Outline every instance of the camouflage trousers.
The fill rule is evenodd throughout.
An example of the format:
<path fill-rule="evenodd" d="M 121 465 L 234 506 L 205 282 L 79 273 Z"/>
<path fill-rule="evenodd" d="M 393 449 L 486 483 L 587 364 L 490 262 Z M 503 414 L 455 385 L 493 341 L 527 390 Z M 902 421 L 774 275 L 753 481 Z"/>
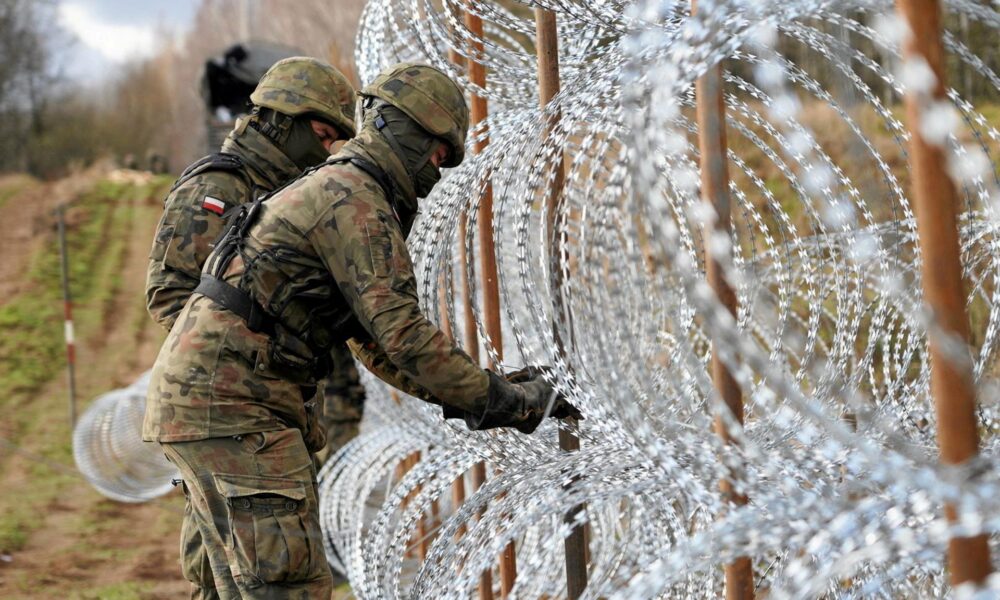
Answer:
<path fill-rule="evenodd" d="M 353 358 L 346 346 L 337 346 L 331 352 L 333 367 L 331 374 L 323 384 L 322 390 L 324 407 L 322 420 L 326 431 L 326 446 L 317 453 L 318 464 L 322 465 L 342 447 L 358 435 L 359 426 L 363 416 L 365 396 L 365 390 L 362 384 Z"/>
<path fill-rule="evenodd" d="M 298 429 L 286 429 L 225 438 L 161 444 L 167 457 L 181 471 L 187 500 L 181 535 L 181 559 L 183 575 L 193 584 L 192 597 L 210 599 L 328 599 L 332 591 L 332 579 L 323 548 L 319 522 L 315 468 Z"/>

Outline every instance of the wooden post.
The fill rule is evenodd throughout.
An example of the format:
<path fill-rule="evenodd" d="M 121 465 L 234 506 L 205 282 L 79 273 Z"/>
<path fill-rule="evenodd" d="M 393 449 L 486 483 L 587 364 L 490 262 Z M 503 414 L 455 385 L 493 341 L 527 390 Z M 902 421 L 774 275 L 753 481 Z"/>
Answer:
<path fill-rule="evenodd" d="M 478 593 L 480 600 L 493 600 L 493 576 L 492 569 L 487 569 L 481 574 L 478 589 Z M 486 467 L 484 462 L 476 462 L 471 469 L 471 481 L 473 490 L 477 491 L 485 484 L 486 478 Z M 479 511 L 477 519 L 481 520 L 483 517 L 483 511 Z"/>
<path fill-rule="evenodd" d="M 461 266 L 458 275 L 458 283 L 464 320 L 464 348 L 474 362 L 479 363 L 480 357 L 478 336 L 470 284 L 470 270 L 474 272 L 474 264 L 468 255 L 465 243 L 468 230 L 468 219 L 464 213 L 459 217 L 458 232 L 459 246 L 458 262 Z M 478 587 L 479 600 L 492 600 L 493 594 L 491 569 L 482 573 Z M 452 485 L 452 502 L 455 509 L 464 503 L 466 496 L 464 475 L 457 478 Z M 485 482 L 485 463 L 475 463 L 470 471 L 471 481 L 474 492 Z M 458 66 L 467 68 L 467 61 L 452 48 L 449 52 L 449 59 Z M 456 538 L 463 536 L 467 532 L 463 524 L 456 533 Z M 449 336 L 454 337 L 449 330 Z M 479 518 L 483 517 L 480 511 Z"/>
<path fill-rule="evenodd" d="M 712 206 L 717 217 L 714 222 L 705 224 L 704 236 L 706 277 L 721 304 L 735 317 L 737 313 L 737 300 L 735 292 L 726 280 L 719 261 L 718 250 L 710 251 L 712 237 L 721 233 L 732 239 L 725 115 L 721 65 L 715 65 L 696 81 L 696 107 L 700 155 L 701 193 L 703 201 Z M 719 357 L 718 341 L 712 340 L 711 374 L 715 389 L 737 421 L 742 425 L 744 417 L 741 389 Z M 748 600 L 754 597 L 752 562 L 749 557 L 739 557 L 725 567 L 726 600 Z M 722 492 L 732 504 L 745 505 L 748 498 L 735 492 L 732 481 L 722 480 L 719 485 Z M 714 430 L 727 445 L 732 442 L 721 417 L 715 417 Z M 692 12 L 697 12 L 696 0 L 692 0 Z"/>
<path fill-rule="evenodd" d="M 472 305 L 473 299 L 471 293 L 468 269 L 474 268 L 465 246 L 468 225 L 466 217 L 463 213 L 460 217 L 458 236 L 461 241 L 459 249 L 459 262 L 462 266 L 459 279 L 462 295 L 465 336 L 465 348 L 472 360 L 478 364 L 480 359 L 479 344 L 475 316 Z M 481 576 L 478 591 L 480 600 L 493 600 L 492 574 L 491 570 L 485 570 Z M 477 491 L 485 481 L 485 464 L 481 462 L 474 464 L 470 473 L 473 492 Z M 464 482 L 460 477 L 453 485 L 453 499 L 460 497 L 463 502 L 465 497 Z"/>
<path fill-rule="evenodd" d="M 958 199 L 954 182 L 949 178 L 943 149 L 923 138 L 920 122 L 929 101 L 945 101 L 944 52 L 941 40 L 941 13 L 938 0 L 898 0 L 897 8 L 913 33 L 903 48 L 906 60 L 924 59 L 937 78 L 931 94 L 923 94 L 918 90 L 908 90 L 905 98 L 906 118 L 910 132 L 909 153 L 913 185 L 912 193 L 922 260 L 921 271 L 924 296 L 942 332 L 967 346 L 970 335 L 962 273 L 957 221 Z M 930 335 L 931 388 L 938 424 L 937 434 L 942 462 L 948 465 L 961 465 L 977 455 L 979 439 L 976 415 L 976 393 L 971 360 L 958 360 L 947 352 L 939 336 Z M 966 582 L 982 583 L 992 571 L 986 535 L 969 538 L 952 538 L 949 543 L 948 558 L 951 582 L 955 585 Z M 956 507 L 949 505 L 945 507 L 946 518 L 953 523 L 957 518 Z"/>
<path fill-rule="evenodd" d="M 483 314 L 487 333 L 496 350 L 498 359 L 503 360 L 503 350 L 498 275 L 496 260 L 495 241 L 493 235 L 493 199 L 491 182 L 487 181 L 482 193 L 477 216 L 480 247 L 480 278 L 483 290 Z M 505 599 L 513 588 L 516 577 L 516 552 L 513 540 L 505 548 L 500 557 L 501 594 Z M 474 128 L 488 117 L 487 99 L 474 92 L 471 97 L 471 123 Z M 485 67 L 474 56 L 469 58 L 467 65 L 469 79 L 474 85 L 484 89 L 486 85 Z M 484 36 L 482 19 L 467 9 L 465 16 L 466 26 L 472 35 L 481 40 Z M 485 481 L 485 465 L 479 462 L 472 470 L 473 484 L 477 490 Z M 473 153 L 481 153 L 490 142 L 485 136 L 474 144 Z M 485 47 L 480 40 L 472 44 L 473 53 L 482 53 Z M 489 364 L 494 369 L 499 365 Z M 479 592 L 482 598 L 482 584 Z"/>
<path fill-rule="evenodd" d="M 548 10 L 535 7 L 537 63 L 540 107 L 544 109 L 560 90 L 560 79 L 558 57 L 558 36 L 556 15 Z M 562 299 L 562 273 L 559 263 L 561 254 L 556 219 L 560 211 L 565 178 L 563 159 L 561 152 L 552 166 L 553 172 L 546 198 L 547 224 L 547 235 L 550 246 L 550 267 L 552 272 L 556 319 L 562 318 L 564 310 Z M 568 599 L 575 600 L 582 595 L 587 585 L 587 541 L 585 527 L 576 525 L 564 542 Z M 559 443 L 561 451 L 574 452 L 580 449 L 579 437 L 572 430 L 559 428 Z M 565 356 L 565 347 L 557 326 L 554 322 L 554 329 L 557 351 L 560 355 Z M 585 505 L 574 506 L 564 517 L 566 522 L 571 523 L 579 513 L 585 510 Z M 573 419 L 567 419 L 569 427 L 579 426 Z M 550 132 L 555 125 L 555 119 L 546 125 Z"/>
<path fill-rule="evenodd" d="M 57 223 L 57 230 L 60 248 L 61 268 L 61 281 L 64 300 L 64 333 L 67 355 L 67 369 L 69 404 L 68 409 L 71 430 L 75 426 L 76 412 L 75 359 L 76 358 L 74 324 L 72 313 L 72 301 L 69 283 L 69 269 L 65 222 L 65 205 L 61 205 L 56 209 Z"/>

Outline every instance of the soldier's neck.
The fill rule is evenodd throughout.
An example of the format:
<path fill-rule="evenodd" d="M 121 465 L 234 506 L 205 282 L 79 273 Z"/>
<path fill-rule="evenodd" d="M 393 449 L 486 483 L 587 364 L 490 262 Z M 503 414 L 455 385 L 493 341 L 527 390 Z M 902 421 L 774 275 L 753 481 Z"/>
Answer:
<path fill-rule="evenodd" d="M 415 212 L 417 208 L 417 200 L 413 185 L 401 161 L 377 131 L 366 127 L 359 132 L 357 136 L 345 144 L 341 151 L 350 154 L 359 156 L 375 164 L 391 179 L 397 195 L 395 202 L 408 211 Z"/>
<path fill-rule="evenodd" d="M 249 167 L 248 171 L 255 184 L 263 190 L 270 191 L 299 175 L 302 171 L 264 135 L 246 125 L 244 117 L 226 139 L 222 147 L 223 152 L 239 155 Z"/>

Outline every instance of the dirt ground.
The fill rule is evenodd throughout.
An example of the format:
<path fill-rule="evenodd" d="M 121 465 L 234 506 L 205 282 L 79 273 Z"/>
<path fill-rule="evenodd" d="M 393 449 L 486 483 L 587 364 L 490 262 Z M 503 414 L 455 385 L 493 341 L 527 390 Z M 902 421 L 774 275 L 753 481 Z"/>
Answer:
<path fill-rule="evenodd" d="M 23 541 L 18 549 L 0 549 L 0 598 L 174 598 L 186 596 L 188 587 L 177 571 L 178 546 L 177 537 L 184 503 L 177 493 L 147 504 L 127 505 L 107 500 L 94 491 L 78 474 L 73 463 L 54 447 L 67 444 L 67 382 L 61 369 L 57 377 L 30 398 L 31 407 L 24 406 L 25 412 L 37 413 L 37 417 L 0 430 L 18 430 L 11 438 L 0 439 L 0 489 L 5 490 L 3 504 L 23 496 L 36 520 L 23 533 Z M 78 341 L 78 386 L 81 410 L 96 393 L 126 384 L 147 369 L 155 357 L 162 334 L 151 324 L 137 328 L 136 310 L 141 310 L 145 263 L 155 219 L 155 204 L 140 199 L 133 201 L 134 226 L 122 231 L 108 231 L 107 236 L 126 236 L 122 254 L 113 258 L 120 263 L 121 288 L 103 309 L 99 325 L 85 329 Z M 101 174 L 92 172 L 50 184 L 33 184 L 0 206 L 0 238 L 3 242 L 0 266 L 0 303 L 33 291 L 33 285 L 25 275 L 33 258 L 53 237 L 51 212 L 58 203 L 75 197 Z M 35 493 L 34 486 L 54 488 L 53 493 Z"/>
<path fill-rule="evenodd" d="M 51 378 L 36 389 L 3 389 L 4 382 L 11 380 L 9 366 L 0 365 L 0 495 L 0 598 L 135 599 L 149 600 L 188 597 L 188 585 L 179 574 L 178 541 L 184 501 L 179 491 L 143 504 L 122 504 L 100 496 L 78 473 L 72 459 L 64 356 L 59 356 L 58 364 L 50 366 Z M 106 391 L 129 384 L 151 366 L 164 334 L 145 314 L 143 295 L 147 254 L 167 181 L 160 181 L 149 193 L 120 200 L 112 205 L 113 216 L 94 243 L 102 245 L 90 267 L 96 291 L 89 292 L 90 303 L 78 307 L 77 386 L 81 412 L 90 400 Z M 97 170 L 53 184 L 0 180 L 0 312 L 13 303 L 52 298 L 31 275 L 41 253 L 52 252 L 54 241 L 51 212 L 58 202 L 77 197 L 108 175 Z M 39 324 L 39 335 L 56 335 L 62 347 L 61 310 L 56 322 Z M 87 214 L 70 212 L 70 230 L 86 227 Z M 334 598 L 351 598 L 349 592 L 339 591 Z"/>

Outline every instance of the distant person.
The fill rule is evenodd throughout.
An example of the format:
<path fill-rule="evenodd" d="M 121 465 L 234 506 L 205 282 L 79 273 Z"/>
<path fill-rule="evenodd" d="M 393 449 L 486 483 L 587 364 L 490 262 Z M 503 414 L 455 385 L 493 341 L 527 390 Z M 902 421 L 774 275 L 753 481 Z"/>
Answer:
<path fill-rule="evenodd" d="M 406 241 L 422 198 L 426 197 L 441 177 L 440 169 L 462 163 L 469 119 L 463 92 L 447 75 L 429 66 L 401 64 L 382 72 L 363 92 L 363 123 L 359 133 L 322 167 L 241 213 L 209 256 L 200 284 L 181 312 L 153 367 L 147 398 L 144 439 L 158 441 L 187 482 L 210 558 L 226 551 L 233 559 L 231 581 L 224 569 L 214 569 L 222 597 L 329 599 L 332 581 L 322 545 L 316 481 L 308 446 L 309 422 L 301 390 L 328 375 L 330 349 L 348 342 L 353 352 L 372 372 L 401 390 L 444 407 L 446 416 L 463 418 L 470 429 L 512 427 L 530 434 L 548 413 L 557 418 L 580 414 L 533 369 L 524 370 L 509 379 L 481 368 L 423 315 Z"/>
<path fill-rule="evenodd" d="M 172 188 L 165 201 L 164 213 L 158 225 L 150 257 L 146 290 L 147 308 L 152 317 L 167 330 L 171 329 L 185 304 L 200 282 L 202 268 L 231 211 L 287 183 L 308 168 L 322 163 L 329 155 L 334 142 L 352 137 L 355 133 L 354 115 L 356 100 L 355 89 L 337 69 L 313 58 L 295 57 L 276 62 L 261 79 L 250 99 L 253 105 L 250 115 L 239 120 L 217 154 L 210 155 L 189 166 Z M 328 417 L 335 422 L 329 429 L 322 421 L 322 406 L 316 406 L 315 387 L 303 389 L 299 407 L 308 413 L 305 436 L 309 451 L 315 453 L 326 447 L 328 433 L 339 445 L 356 435 L 365 396 L 346 348 L 333 349 L 350 366 L 337 374 L 328 399 L 334 405 Z M 233 586 L 228 557 L 220 546 L 203 543 L 202 529 L 211 525 L 199 521 L 198 511 L 192 510 L 191 483 L 185 481 L 184 490 L 188 500 L 182 538 L 182 571 L 195 587 L 194 597 L 215 598 L 223 590 L 222 597 L 240 597 Z M 231 436 L 215 415 L 198 425 L 206 436 Z M 166 435 L 164 439 L 175 441 L 188 438 Z M 315 560 L 324 560 L 321 549 Z M 169 433 L 169 424 L 160 432 Z"/>

